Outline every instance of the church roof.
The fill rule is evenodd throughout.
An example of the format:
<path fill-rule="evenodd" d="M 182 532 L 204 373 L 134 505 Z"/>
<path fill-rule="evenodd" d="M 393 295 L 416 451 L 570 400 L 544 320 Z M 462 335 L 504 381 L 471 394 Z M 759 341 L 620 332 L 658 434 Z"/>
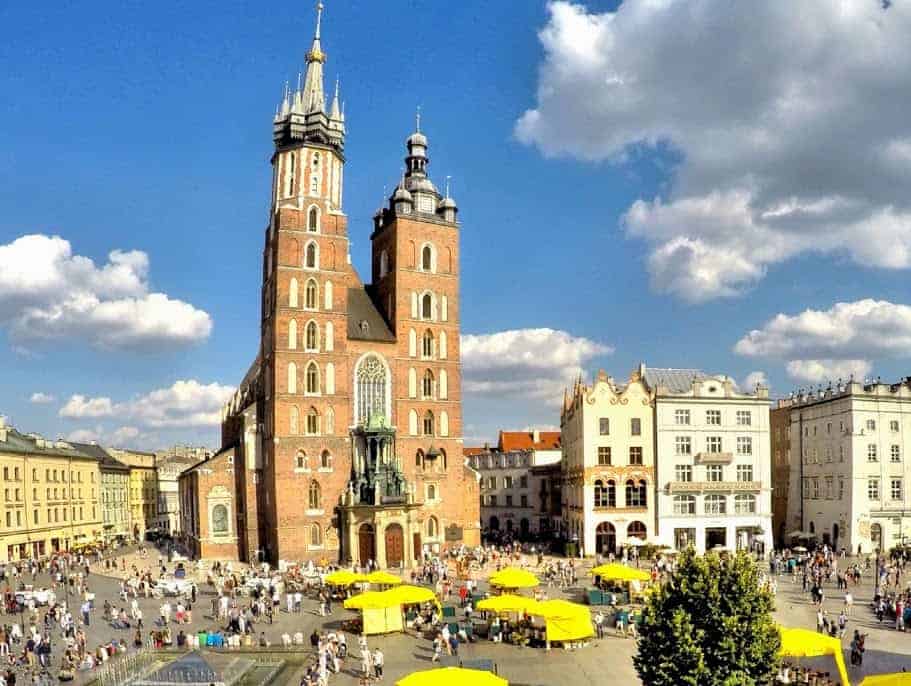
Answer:
<path fill-rule="evenodd" d="M 348 338 L 352 340 L 364 340 L 384 342 L 394 342 L 396 339 L 385 320 L 377 308 L 366 286 L 356 288 L 348 288 L 347 303 L 348 316 L 347 325 Z"/>

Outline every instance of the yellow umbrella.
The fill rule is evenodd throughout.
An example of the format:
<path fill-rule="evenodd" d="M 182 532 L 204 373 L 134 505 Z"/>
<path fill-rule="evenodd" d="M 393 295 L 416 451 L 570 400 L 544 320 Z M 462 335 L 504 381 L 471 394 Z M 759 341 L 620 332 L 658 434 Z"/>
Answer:
<path fill-rule="evenodd" d="M 360 574 L 356 574 L 347 570 L 339 570 L 328 574 L 325 578 L 325 583 L 336 586 L 349 586 L 356 583 L 365 582 L 368 580 L 367 576 Z"/>
<path fill-rule="evenodd" d="M 492 575 L 489 580 L 491 585 L 502 588 L 517 588 L 535 587 L 541 584 L 535 575 L 527 571 L 511 567 L 507 567 Z"/>
<path fill-rule="evenodd" d="M 629 581 L 651 581 L 651 574 L 642 570 L 635 569 L 616 563 L 611 563 L 596 567 L 591 570 L 591 574 L 608 580 Z"/>
<path fill-rule="evenodd" d="M 849 686 L 850 682 L 844 662 L 841 641 L 837 638 L 829 637 L 812 630 L 800 628 L 790 628 L 780 627 L 781 642 L 780 655 L 787 657 L 815 657 L 827 655 L 833 655 L 843 684 Z"/>
<path fill-rule="evenodd" d="M 354 596 L 345 600 L 343 606 L 347 609 L 380 609 L 400 604 L 396 599 L 389 596 L 388 592 L 368 591 Z"/>
<path fill-rule="evenodd" d="M 367 575 L 366 579 L 372 584 L 385 585 L 397 585 L 402 583 L 402 580 L 398 577 L 388 572 L 382 571 L 376 571 Z"/>
<path fill-rule="evenodd" d="M 452 667 L 433 669 L 413 673 L 396 682 L 396 686 L 508 686 L 508 681 L 490 672 Z"/>
<path fill-rule="evenodd" d="M 863 679 L 859 686 L 907 686 L 911 685 L 911 673 L 907 672 L 901 673 L 894 673 L 868 676 Z"/>
<path fill-rule="evenodd" d="M 526 612 L 533 613 L 540 604 L 533 599 L 511 594 L 503 594 L 503 595 L 487 598 L 478 602 L 476 609 L 481 611 L 502 612 Z"/>
<path fill-rule="evenodd" d="M 537 606 L 532 613 L 545 618 L 566 618 L 584 615 L 590 618 L 590 611 L 588 607 L 583 605 L 560 599 L 554 599 L 537 603 Z"/>
<path fill-rule="evenodd" d="M 439 605 L 439 602 L 434 591 L 428 588 L 410 585 L 401 585 L 386 591 L 384 593 L 397 600 L 400 604 L 413 604 L 427 602 L 433 602 Z"/>

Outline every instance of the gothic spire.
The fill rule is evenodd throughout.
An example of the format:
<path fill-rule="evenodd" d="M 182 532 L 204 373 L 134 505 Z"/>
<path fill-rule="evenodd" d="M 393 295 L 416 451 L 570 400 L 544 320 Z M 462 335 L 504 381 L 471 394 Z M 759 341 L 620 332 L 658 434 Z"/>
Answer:
<path fill-rule="evenodd" d="M 302 99 L 304 107 L 306 112 L 322 112 L 325 108 L 325 97 L 323 87 L 323 65 L 326 59 L 326 55 L 321 48 L 320 37 L 323 6 L 322 2 L 317 3 L 317 13 L 316 28 L 311 48 L 306 55 L 307 67 Z"/>

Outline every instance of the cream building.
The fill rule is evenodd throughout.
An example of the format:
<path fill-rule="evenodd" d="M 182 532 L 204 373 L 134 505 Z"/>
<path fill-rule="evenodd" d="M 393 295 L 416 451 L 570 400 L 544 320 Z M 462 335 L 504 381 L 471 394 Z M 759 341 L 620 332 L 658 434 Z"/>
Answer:
<path fill-rule="evenodd" d="M 3 497 L 3 513 L 0 517 L 0 562 L 43 556 L 102 540 L 101 506 L 99 501 L 100 477 L 98 461 L 63 441 L 47 440 L 35 434 L 24 435 L 8 425 L 0 417 L 0 487 Z"/>
<path fill-rule="evenodd" d="M 568 530 L 569 539 L 580 543 L 585 555 L 619 553 L 633 541 L 653 539 L 656 533 L 655 514 L 655 468 L 653 434 L 654 395 L 643 374 L 645 366 L 640 366 L 625 384 L 618 384 L 601 370 L 591 387 L 579 382 L 565 395 L 561 419 L 563 449 L 562 466 L 563 517 Z"/>
<path fill-rule="evenodd" d="M 771 512 L 771 469 L 768 389 L 759 385 L 751 392 L 741 392 L 730 377 L 707 375 L 697 370 L 642 368 L 645 380 L 655 393 L 655 423 L 658 542 L 679 549 L 693 544 L 699 553 L 718 546 L 733 549 L 749 549 L 759 553 L 772 551 Z"/>
<path fill-rule="evenodd" d="M 130 468 L 114 458 L 102 447 L 93 443 L 70 443 L 74 448 L 98 460 L 101 481 L 100 494 L 104 543 L 125 542 L 130 541 L 131 519 L 129 496 Z"/>
<path fill-rule="evenodd" d="M 119 449 L 109 449 L 108 452 L 118 460 L 130 467 L 129 498 L 131 525 L 131 534 L 136 541 L 144 539 L 146 531 L 157 529 L 158 493 L 158 479 L 155 463 L 155 455 L 151 453 Z"/>
<path fill-rule="evenodd" d="M 911 443 L 911 376 L 893 384 L 848 382 L 836 384 L 810 392 L 803 392 L 779 403 L 780 407 L 790 407 L 790 449 L 792 454 L 787 526 L 788 533 L 798 530 L 814 534 L 819 541 L 854 552 L 869 553 L 879 549 L 886 551 L 911 539 L 911 499 L 907 490 L 911 484 L 911 470 L 907 458 Z"/>

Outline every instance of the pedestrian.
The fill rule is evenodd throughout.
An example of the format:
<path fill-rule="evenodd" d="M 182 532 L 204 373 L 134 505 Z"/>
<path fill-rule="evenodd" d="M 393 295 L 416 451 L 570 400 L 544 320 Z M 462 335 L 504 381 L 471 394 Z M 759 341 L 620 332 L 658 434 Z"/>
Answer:
<path fill-rule="evenodd" d="M 850 591 L 846 591 L 844 599 L 844 611 L 848 616 L 852 615 L 853 601 L 853 596 Z"/>
<path fill-rule="evenodd" d="M 431 660 L 432 663 L 440 661 L 442 653 L 442 640 L 441 635 L 437 633 L 433 641 L 433 656 Z"/>
<path fill-rule="evenodd" d="M 373 655 L 373 659 L 374 675 L 378 680 L 382 680 L 383 675 L 384 655 L 378 646 Z"/>
<path fill-rule="evenodd" d="M 364 678 L 368 678 L 370 676 L 370 672 L 372 664 L 372 656 L 370 650 L 365 646 L 361 650 L 361 666 Z"/>
<path fill-rule="evenodd" d="M 604 635 L 604 627 L 603 629 L 604 616 L 599 608 L 595 615 L 594 620 L 596 626 L 597 636 L 599 639 L 603 639 Z"/>

